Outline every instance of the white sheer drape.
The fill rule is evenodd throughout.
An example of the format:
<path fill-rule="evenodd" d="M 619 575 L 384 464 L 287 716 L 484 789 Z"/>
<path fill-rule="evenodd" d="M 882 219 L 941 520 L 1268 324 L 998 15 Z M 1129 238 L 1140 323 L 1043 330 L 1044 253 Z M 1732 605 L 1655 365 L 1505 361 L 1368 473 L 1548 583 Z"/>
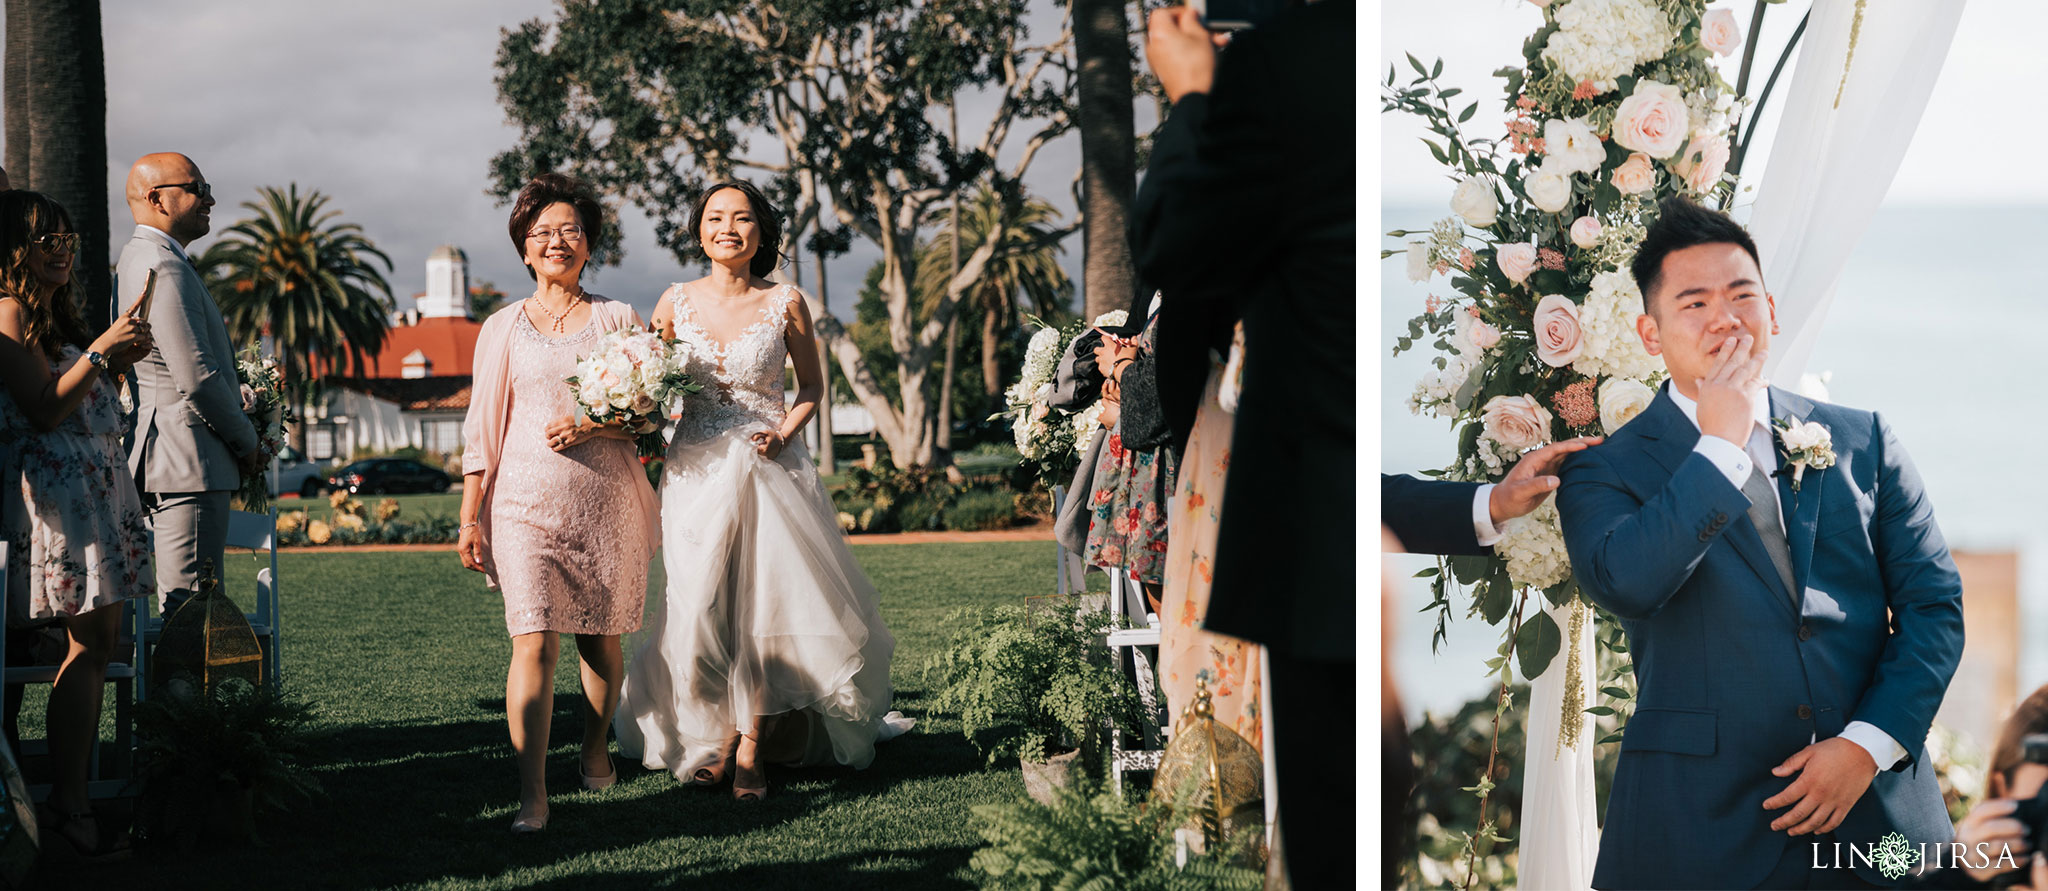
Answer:
<path fill-rule="evenodd" d="M 1766 374 L 1789 385 L 1798 380 L 1812 351 L 1841 271 L 1896 174 L 1948 53 L 1965 2 L 1864 2 L 1859 26 L 1856 0 L 1815 0 L 1795 71 L 1784 93 L 1773 145 L 1747 224 L 1757 243 L 1767 286 L 1776 297 L 1781 334 L 1775 339 Z M 1532 682 L 1518 866 L 1518 885 L 1531 889 L 1589 889 L 1597 850 L 1593 762 L 1595 733 L 1589 717 L 1575 748 L 1559 750 L 1569 639 L 1549 668 Z M 1582 629 L 1582 693 L 1587 706 L 1595 704 L 1592 623 Z M 1560 627 L 1568 630 L 1569 610 L 1551 610 Z"/>
<path fill-rule="evenodd" d="M 1567 693 L 1568 660 L 1572 650 L 1571 607 L 1557 608 L 1540 596 L 1534 598 L 1564 633 L 1559 653 L 1546 670 L 1531 681 L 1531 703 L 1526 725 L 1528 746 L 1524 756 L 1524 784 L 1520 822 L 1518 885 L 1527 889 L 1589 889 L 1598 842 L 1594 774 L 1594 742 L 1599 738 L 1593 715 L 1585 715 L 1574 747 L 1561 747 L 1562 714 Z M 1580 709 L 1597 705 L 1594 624 L 1589 608 L 1578 634 Z"/>
<path fill-rule="evenodd" d="M 1774 295 L 1782 333 L 1775 339 L 1765 372 L 1774 382 L 1796 382 L 1812 353 L 1841 272 L 1895 176 L 1943 66 L 1964 6 L 1963 0 L 1935 2 L 1865 2 L 1859 29 L 1855 0 L 1816 0 L 1774 135 L 1774 143 L 1747 224 L 1757 243 L 1766 284 Z M 1852 28 L 1855 32 L 1853 61 L 1850 57 Z"/>

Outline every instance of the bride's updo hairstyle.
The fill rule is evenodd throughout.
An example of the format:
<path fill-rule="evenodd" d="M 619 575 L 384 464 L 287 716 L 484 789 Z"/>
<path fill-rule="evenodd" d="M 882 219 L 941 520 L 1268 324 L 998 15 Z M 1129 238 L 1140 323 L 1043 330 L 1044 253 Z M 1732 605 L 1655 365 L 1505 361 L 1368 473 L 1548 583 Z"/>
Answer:
<path fill-rule="evenodd" d="M 752 183 L 742 180 L 733 180 L 713 184 L 701 192 L 692 209 L 689 237 L 702 251 L 701 228 L 710 198 L 722 190 L 736 189 L 746 196 L 761 236 L 760 245 L 749 264 L 749 270 L 755 277 L 766 277 L 780 265 L 782 258 L 780 247 L 782 242 L 780 218 L 764 194 Z"/>

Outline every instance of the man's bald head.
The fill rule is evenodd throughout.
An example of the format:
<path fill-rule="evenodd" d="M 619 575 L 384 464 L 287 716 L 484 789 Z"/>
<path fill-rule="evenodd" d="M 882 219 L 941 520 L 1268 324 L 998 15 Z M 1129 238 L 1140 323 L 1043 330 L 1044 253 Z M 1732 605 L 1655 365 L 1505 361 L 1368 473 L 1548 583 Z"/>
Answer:
<path fill-rule="evenodd" d="M 210 209 L 214 203 L 204 177 L 190 158 L 174 151 L 148 154 L 137 160 L 131 168 L 126 185 L 126 198 L 136 223 L 153 227 L 170 235 L 182 244 L 187 244 L 206 234 L 210 228 Z"/>

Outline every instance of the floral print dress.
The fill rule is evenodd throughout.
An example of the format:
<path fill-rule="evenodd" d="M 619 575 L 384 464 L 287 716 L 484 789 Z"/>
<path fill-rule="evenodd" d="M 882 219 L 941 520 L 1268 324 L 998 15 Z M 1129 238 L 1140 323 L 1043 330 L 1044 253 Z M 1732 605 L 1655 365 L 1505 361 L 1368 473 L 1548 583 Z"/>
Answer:
<path fill-rule="evenodd" d="M 1157 584 L 1163 580 L 1167 543 L 1167 508 L 1175 480 L 1175 459 L 1170 445 L 1148 450 L 1126 449 L 1119 429 L 1110 431 L 1098 458 L 1090 501 L 1090 523 L 1082 558 L 1089 564 L 1109 570 L 1125 570 L 1144 582 Z M 1151 352 L 1156 328 L 1156 314 L 1138 339 L 1140 350 Z"/>
<path fill-rule="evenodd" d="M 120 444 L 128 425 L 113 378 L 102 373 L 78 408 L 48 432 L 37 432 L 6 390 L 0 388 L 0 444 L 13 452 L 12 467 L 1 518 L 10 547 L 7 567 L 10 619 L 35 622 L 76 615 L 152 593 L 154 585 L 142 505 Z M 82 358 L 80 349 L 66 344 L 60 358 L 51 362 L 51 375 L 60 377 Z"/>

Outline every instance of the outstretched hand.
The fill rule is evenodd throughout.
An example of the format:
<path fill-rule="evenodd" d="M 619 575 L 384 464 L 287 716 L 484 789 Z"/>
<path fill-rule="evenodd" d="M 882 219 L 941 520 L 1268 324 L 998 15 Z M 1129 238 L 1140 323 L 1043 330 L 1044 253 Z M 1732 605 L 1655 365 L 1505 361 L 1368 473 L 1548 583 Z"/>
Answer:
<path fill-rule="evenodd" d="M 1525 515 L 1536 509 L 1561 483 L 1555 473 L 1565 456 L 1603 442 L 1605 437 L 1594 436 L 1577 438 L 1550 444 L 1523 455 L 1502 481 L 1489 494 L 1489 510 L 1493 523 L 1497 526 L 1511 519 Z"/>
<path fill-rule="evenodd" d="M 1784 777 L 1797 773 L 1798 777 L 1785 790 L 1762 803 L 1765 810 L 1790 809 L 1773 820 L 1769 828 L 1793 836 L 1830 832 L 1838 826 L 1874 779 L 1878 767 L 1867 750 L 1853 741 L 1838 736 L 1805 747 L 1772 770 L 1773 776 Z"/>

